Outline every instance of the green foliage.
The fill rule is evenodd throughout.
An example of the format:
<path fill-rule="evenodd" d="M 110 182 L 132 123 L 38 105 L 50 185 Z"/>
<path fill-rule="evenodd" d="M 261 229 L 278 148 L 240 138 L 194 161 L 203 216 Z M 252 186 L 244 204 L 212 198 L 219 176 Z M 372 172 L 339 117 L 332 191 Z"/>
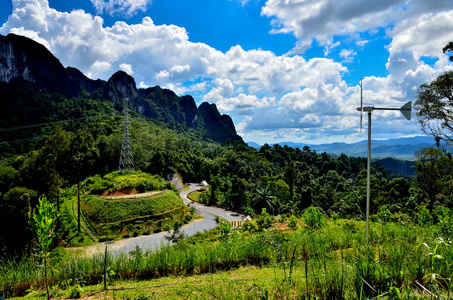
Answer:
<path fill-rule="evenodd" d="M 81 298 L 81 296 L 84 291 L 84 289 L 78 284 L 77 284 L 71 288 L 69 298 L 72 299 L 77 299 Z"/>
<path fill-rule="evenodd" d="M 254 219 L 257 225 L 258 225 L 258 229 L 261 230 L 266 229 L 272 226 L 273 221 L 273 217 L 267 212 L 266 208 L 263 208 L 260 215 L 256 215 Z"/>
<path fill-rule="evenodd" d="M 361 299 L 375 297 L 384 298 L 399 294 L 404 299 L 419 299 L 428 297 L 416 287 L 423 285 L 423 291 L 447 299 L 452 287 L 449 281 L 452 271 L 451 244 L 441 239 L 432 240 L 435 227 L 420 227 L 409 225 L 395 225 L 390 223 L 385 226 L 382 234 L 374 231 L 368 245 L 364 246 L 364 222 L 342 219 L 335 225 L 330 225 L 315 231 L 300 230 L 293 233 L 271 229 L 260 232 L 242 231 L 236 234 L 238 238 L 229 238 L 219 244 L 210 232 L 186 240 L 181 244 L 173 246 L 164 246 L 156 250 L 148 251 L 138 248 L 126 255 L 109 256 L 107 261 L 109 278 L 118 282 L 125 287 L 131 287 L 129 297 L 137 297 L 138 287 L 180 282 L 186 292 L 169 288 L 156 290 L 152 297 L 162 299 L 193 297 L 192 291 L 197 291 L 196 297 L 203 298 L 234 293 L 235 297 L 242 299 L 254 299 L 264 293 L 255 286 L 261 286 L 268 291 L 269 299 L 284 296 L 290 300 L 292 296 L 325 299 Z M 78 295 L 79 285 L 94 285 L 83 290 L 96 291 L 99 286 L 99 275 L 104 265 L 104 257 L 102 253 L 91 256 L 69 256 L 52 268 L 50 272 L 60 289 L 68 285 L 68 290 L 65 294 L 60 290 L 60 295 Z M 27 260 L 22 262 L 10 262 L 0 266 L 0 281 L 4 284 L 7 297 L 17 296 L 18 291 L 11 289 L 25 282 L 36 282 L 32 289 L 42 289 L 44 275 L 36 262 Z M 187 282 L 187 276 L 198 275 L 195 285 Z M 74 278 L 71 284 L 63 284 L 68 278 Z M 160 281 L 142 282 L 153 278 Z M 343 226 L 346 220 L 352 226 Z M 120 291 L 115 291 L 117 297 L 121 297 Z M 43 298 L 42 292 L 35 298 Z M 247 278 L 255 278 L 251 283 Z M 356 227 L 354 232 L 349 227 Z M 221 286 L 224 293 L 220 293 Z"/>
<path fill-rule="evenodd" d="M 441 203 L 442 198 L 446 197 L 451 194 L 450 182 L 452 178 L 453 160 L 451 153 L 444 153 L 440 150 L 433 147 L 428 148 L 423 148 L 415 153 L 418 159 L 415 166 L 417 173 L 414 179 L 417 187 L 420 191 L 423 198 L 421 200 L 424 202 L 428 201 L 428 209 L 433 210 L 436 203 Z"/>
<path fill-rule="evenodd" d="M 433 213 L 435 217 L 435 220 L 437 229 L 436 233 L 438 236 L 451 243 L 453 234 L 453 220 L 452 213 L 450 209 L 442 206 L 437 206 Z"/>
<path fill-rule="evenodd" d="M 118 191 L 129 190 L 140 193 L 163 190 L 169 188 L 173 188 L 170 184 L 159 176 L 146 173 L 139 171 L 127 173 L 123 173 L 118 171 L 114 171 L 103 176 L 97 175 L 87 178 L 83 183 L 83 185 L 90 194 L 99 195 L 103 194 L 107 192 L 113 194 Z"/>
<path fill-rule="evenodd" d="M 141 198 L 117 199 L 119 200 L 105 198 L 97 196 L 82 196 L 82 210 L 84 215 L 90 223 L 94 224 L 105 223 L 110 223 L 138 217 L 158 215 L 184 206 L 179 197 L 172 191 L 166 191 L 161 193 L 146 197 Z"/>
<path fill-rule="evenodd" d="M 220 232 L 219 240 L 223 241 L 227 240 L 232 233 L 232 230 L 230 224 L 226 221 L 221 221 L 218 227 L 218 229 Z"/>
<path fill-rule="evenodd" d="M 13 167 L 0 164 L 0 193 L 4 194 L 5 193 L 11 188 L 18 184 L 20 181 L 20 176 L 19 171 L 15 170 Z"/>
<path fill-rule="evenodd" d="M 93 195 L 82 195 L 82 210 L 84 218 L 87 224 L 96 235 L 103 241 L 113 239 L 119 237 L 127 237 L 160 232 L 170 230 L 176 222 L 187 223 L 191 221 L 193 217 L 193 211 L 188 210 L 175 192 L 168 190 L 143 197 L 125 196 L 125 198 L 109 198 Z M 71 214 L 67 210 L 70 206 L 64 206 L 64 220 L 63 225 L 66 231 L 73 231 L 74 223 L 66 216 Z M 70 243 L 74 244 L 73 239 Z"/>
<path fill-rule="evenodd" d="M 29 224 L 32 231 L 36 236 L 36 246 L 40 252 L 43 256 L 47 257 L 51 245 L 55 236 L 54 230 L 59 213 L 55 210 L 52 204 L 48 202 L 46 197 L 40 197 L 38 206 L 36 211 L 29 213 Z"/>
<path fill-rule="evenodd" d="M 30 190 L 24 187 L 17 187 L 17 186 L 8 190 L 0 199 L 0 210 L 1 214 L 0 223 L 0 245 L 0 254 L 5 255 L 17 255 L 27 251 L 29 247 L 28 242 L 30 241 L 31 237 L 28 227 L 29 213 L 30 208 L 37 202 L 38 194 L 36 191 Z"/>
<path fill-rule="evenodd" d="M 39 252 L 42 256 L 44 260 L 45 278 L 47 294 L 48 299 L 50 299 L 47 274 L 47 265 L 49 256 L 49 252 L 50 248 L 55 236 L 55 232 L 54 232 L 57 219 L 59 215 L 57 211 L 53 207 L 51 203 L 47 201 L 46 197 L 41 197 L 39 200 L 39 204 L 36 211 L 32 214 L 29 211 L 29 224 L 32 231 L 36 236 L 35 244 Z"/>
<path fill-rule="evenodd" d="M 331 217 L 333 220 L 335 224 L 336 222 L 339 218 L 339 214 L 335 213 L 334 212 L 331 216 Z"/>
<path fill-rule="evenodd" d="M 377 215 L 381 223 L 386 223 L 390 221 L 391 219 L 391 212 L 388 210 L 386 205 L 384 205 L 379 208 L 379 211 Z"/>
<path fill-rule="evenodd" d="M 417 100 L 414 107 L 417 112 L 417 117 L 422 129 L 425 133 L 451 142 L 452 131 L 451 116 L 450 110 L 453 104 L 453 96 L 451 90 L 453 86 L 453 71 L 446 71 L 430 83 L 421 85 L 417 92 Z"/>
<path fill-rule="evenodd" d="M 433 218 L 429 210 L 425 207 L 421 207 L 420 212 L 416 214 L 416 218 L 417 222 L 420 226 L 429 226 L 433 224 Z"/>
<path fill-rule="evenodd" d="M 308 228 L 313 229 L 319 229 L 326 225 L 325 215 L 317 208 L 312 206 L 305 210 L 305 211 L 302 216 L 302 219 Z"/>
<path fill-rule="evenodd" d="M 172 243 L 178 243 L 184 240 L 187 236 L 183 231 L 181 231 L 182 224 L 180 221 L 176 221 L 173 226 L 173 230 L 166 235 L 165 238 L 168 241 Z"/>
<path fill-rule="evenodd" d="M 297 217 L 293 215 L 291 215 L 291 216 L 288 223 L 288 227 L 293 230 L 294 230 L 294 231 L 298 229 L 298 221 L 299 221 Z"/>
<path fill-rule="evenodd" d="M 269 187 L 261 187 L 256 189 L 254 199 L 253 197 L 252 203 L 253 203 L 256 210 L 263 210 L 265 211 L 269 209 L 270 213 L 275 211 L 276 204 L 275 202 L 276 198 Z"/>

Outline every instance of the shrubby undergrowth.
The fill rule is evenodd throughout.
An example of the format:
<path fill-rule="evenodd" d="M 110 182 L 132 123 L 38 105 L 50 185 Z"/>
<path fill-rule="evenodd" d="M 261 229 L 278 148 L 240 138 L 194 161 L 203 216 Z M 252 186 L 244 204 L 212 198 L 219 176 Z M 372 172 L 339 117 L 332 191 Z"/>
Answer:
<path fill-rule="evenodd" d="M 226 230 L 222 225 L 212 231 L 181 240 L 172 246 L 163 245 L 156 251 L 144 251 L 138 247 L 133 252 L 107 256 L 107 266 L 110 281 L 117 281 L 133 279 L 139 280 L 169 276 L 186 276 L 231 270 L 240 267 L 254 266 L 274 269 L 276 274 L 280 274 L 274 288 L 267 290 L 270 299 L 283 295 L 287 298 L 356 299 L 369 299 L 380 296 L 384 299 L 420 299 L 431 295 L 450 300 L 453 265 L 453 249 L 451 243 L 438 234 L 441 225 L 423 226 L 390 222 L 382 223 L 372 223 L 369 244 L 365 242 L 364 221 L 339 219 L 334 222 L 325 218 L 322 226 L 308 226 L 303 218 L 296 220 L 289 218 L 298 224 L 299 229 L 287 231 L 288 219 L 284 217 L 277 219 L 264 212 L 238 230 Z M 60 254 L 53 257 L 55 268 L 49 272 L 49 282 L 54 286 L 62 282 L 69 282 L 73 285 L 82 286 L 103 283 L 105 253 L 90 255 Z M 38 289 L 43 287 L 43 268 L 38 262 L 26 259 L 20 262 L 5 261 L 0 268 L 0 281 L 4 283 L 7 295 L 24 295 L 28 289 Z M 238 284 L 236 292 L 245 298 L 253 294 L 239 283 L 233 281 L 229 284 Z M 315 215 L 314 210 L 307 210 L 307 214 Z"/>

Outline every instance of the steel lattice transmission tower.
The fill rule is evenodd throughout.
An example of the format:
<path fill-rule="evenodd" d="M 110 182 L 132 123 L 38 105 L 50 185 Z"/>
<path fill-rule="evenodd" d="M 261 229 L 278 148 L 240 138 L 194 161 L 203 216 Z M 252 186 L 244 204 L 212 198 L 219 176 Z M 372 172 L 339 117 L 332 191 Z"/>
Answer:
<path fill-rule="evenodd" d="M 119 171 L 135 171 L 134 166 L 130 140 L 129 123 L 130 125 L 129 116 L 129 109 L 128 104 L 129 98 L 123 98 L 123 116 L 124 114 L 123 125 L 122 144 L 119 165 Z"/>

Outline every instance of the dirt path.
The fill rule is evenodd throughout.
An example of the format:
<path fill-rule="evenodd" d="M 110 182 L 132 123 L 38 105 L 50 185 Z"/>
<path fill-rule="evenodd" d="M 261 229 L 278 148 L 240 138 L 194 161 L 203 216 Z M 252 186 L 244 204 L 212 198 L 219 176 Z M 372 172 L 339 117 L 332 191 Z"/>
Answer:
<path fill-rule="evenodd" d="M 113 196 L 100 196 L 107 199 L 119 199 L 134 198 L 138 198 L 151 196 L 157 194 L 159 194 L 164 192 L 166 191 L 156 191 L 158 192 L 153 192 L 134 194 L 129 195 Z"/>

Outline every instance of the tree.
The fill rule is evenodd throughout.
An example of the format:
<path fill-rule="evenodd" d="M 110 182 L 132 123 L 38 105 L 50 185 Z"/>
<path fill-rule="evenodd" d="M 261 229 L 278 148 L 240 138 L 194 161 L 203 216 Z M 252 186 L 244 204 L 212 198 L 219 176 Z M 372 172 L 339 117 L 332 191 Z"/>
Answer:
<path fill-rule="evenodd" d="M 80 181 L 89 175 L 94 173 L 96 169 L 95 166 L 99 155 L 99 151 L 96 147 L 92 135 L 88 132 L 80 130 L 73 137 L 72 135 L 69 145 L 69 150 L 65 152 L 64 161 L 65 165 L 62 170 L 66 172 L 66 177 L 73 183 L 77 183 L 78 211 L 78 232 L 81 232 L 80 223 L 81 212 L 80 205 Z"/>
<path fill-rule="evenodd" d="M 447 53 L 453 51 L 453 42 L 450 41 L 443 49 L 443 53 Z M 453 61 L 453 56 L 451 56 L 449 57 L 450 61 Z"/>
<path fill-rule="evenodd" d="M 256 193 L 255 196 L 252 201 L 253 201 L 255 211 L 259 211 L 263 208 L 269 208 L 273 213 L 275 206 L 275 201 L 276 197 L 272 195 L 272 192 L 269 187 L 265 186 L 266 187 L 260 187 L 256 189 Z"/>
<path fill-rule="evenodd" d="M 441 150 L 433 147 L 423 148 L 416 152 L 417 161 L 415 165 L 416 171 L 415 182 L 417 183 L 417 187 L 422 191 L 423 195 L 428 201 L 429 210 L 432 210 L 436 201 L 440 201 L 445 195 L 450 193 L 449 189 L 452 169 L 453 171 L 453 159 L 450 153 L 443 154 Z"/>
<path fill-rule="evenodd" d="M 172 243 L 177 243 L 185 239 L 187 236 L 185 232 L 181 230 L 182 224 L 179 220 L 174 223 L 173 230 L 167 234 L 164 238 L 168 241 Z"/>
<path fill-rule="evenodd" d="M 36 246 L 40 253 L 43 257 L 44 263 L 44 270 L 45 282 L 48 300 L 50 296 L 47 276 L 47 267 L 49 256 L 49 251 L 55 235 L 54 231 L 57 219 L 59 215 L 57 211 L 55 211 L 52 204 L 48 202 L 46 197 L 41 197 L 39 200 L 39 204 L 36 211 L 33 214 L 29 211 L 29 224 L 32 231 L 36 236 Z"/>
<path fill-rule="evenodd" d="M 289 201 L 291 204 L 294 198 L 294 183 L 296 175 L 296 173 L 295 162 L 291 160 L 287 163 L 284 173 L 284 179 L 287 184 L 288 184 L 290 196 L 289 194 Z"/>
<path fill-rule="evenodd" d="M 278 214 L 281 214 L 283 212 L 288 212 L 291 210 L 291 206 L 293 202 L 291 198 L 291 192 L 289 184 L 288 184 L 284 180 L 281 179 L 270 182 L 269 183 L 269 188 L 270 188 L 273 195 L 276 195 L 276 198 L 274 202 L 275 203 L 277 207 L 276 208 Z"/>
<path fill-rule="evenodd" d="M 417 92 L 417 99 L 414 108 L 417 112 L 417 117 L 422 129 L 425 133 L 449 142 L 453 142 L 452 132 L 453 134 L 453 71 L 447 71 L 429 84 L 424 84 L 420 86 Z M 451 42 L 443 49 L 444 53 L 451 51 L 453 48 L 453 42 Z M 452 57 L 449 58 L 453 61 Z"/>
<path fill-rule="evenodd" d="M 12 254 L 16 252 L 25 251 L 27 245 L 30 241 L 31 237 L 27 227 L 28 220 L 28 216 L 32 203 L 37 201 L 38 195 L 37 191 L 30 190 L 24 187 L 13 187 L 0 198 L 0 210 L 1 214 L 0 223 L 0 253 L 5 254 Z"/>
<path fill-rule="evenodd" d="M 221 181 L 219 177 L 214 175 L 209 183 L 210 185 L 209 190 L 210 188 L 210 196 L 209 203 L 210 205 L 217 204 L 218 202 L 218 191 L 221 186 Z"/>

